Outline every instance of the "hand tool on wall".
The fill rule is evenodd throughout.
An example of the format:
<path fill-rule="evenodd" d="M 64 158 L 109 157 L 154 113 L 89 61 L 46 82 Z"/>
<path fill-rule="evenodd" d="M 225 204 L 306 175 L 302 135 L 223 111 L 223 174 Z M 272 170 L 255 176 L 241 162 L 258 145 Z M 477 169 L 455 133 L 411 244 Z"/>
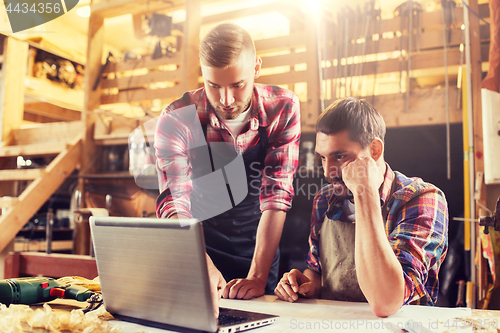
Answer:
<path fill-rule="evenodd" d="M 102 303 L 102 299 L 101 295 L 86 288 L 78 285 L 68 285 L 52 278 L 44 277 L 26 277 L 24 278 L 16 278 L 4 280 L 0 280 L 0 303 L 7 305 L 14 304 L 24 304 L 28 305 L 51 301 L 57 298 L 73 299 L 81 302 L 85 301 L 89 302 L 89 306 L 83 311 L 86 312 L 97 309 Z"/>
<path fill-rule="evenodd" d="M 110 51 L 107 57 L 105 64 L 102 66 L 93 88 L 94 91 L 98 88 L 100 81 L 105 70 L 109 64 L 113 59 L 113 55 Z"/>
<path fill-rule="evenodd" d="M 451 160 L 450 137 L 450 126 L 449 89 L 448 66 L 448 54 L 447 54 L 449 39 L 447 40 L 446 36 L 446 32 L 448 28 L 448 25 L 446 9 L 447 7 L 446 0 L 441 0 L 442 8 L 443 32 L 443 44 L 444 56 L 445 78 L 445 98 L 446 120 L 446 136 L 447 158 L 447 179 L 450 180 L 451 178 Z"/>
<path fill-rule="evenodd" d="M 489 233 L 489 226 L 493 226 L 496 231 L 500 231 L 500 197 L 499 197 L 496 204 L 495 212 L 492 214 L 493 216 L 480 217 L 479 220 L 479 225 L 485 227 L 483 231 L 485 235 Z"/>

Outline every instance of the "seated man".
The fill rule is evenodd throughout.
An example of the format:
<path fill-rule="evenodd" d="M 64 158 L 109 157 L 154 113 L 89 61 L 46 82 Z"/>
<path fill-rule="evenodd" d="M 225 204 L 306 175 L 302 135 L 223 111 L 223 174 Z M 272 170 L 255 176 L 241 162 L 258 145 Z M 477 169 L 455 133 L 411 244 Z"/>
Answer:
<path fill-rule="evenodd" d="M 298 293 L 308 298 L 320 298 L 345 301 L 367 301 L 375 315 L 383 317 L 393 314 L 404 304 L 435 305 L 438 293 L 438 273 L 447 251 L 448 216 L 447 203 L 442 190 L 417 178 L 411 178 L 391 169 L 384 159 L 384 148 L 385 124 L 381 115 L 365 101 L 347 97 L 330 105 L 320 116 L 316 125 L 316 151 L 321 158 L 325 176 L 330 184 L 322 188 L 314 199 L 309 242 L 310 248 L 307 260 L 308 268 L 302 273 L 296 269 L 284 274 L 274 293 L 281 299 L 292 302 L 298 299 Z"/>

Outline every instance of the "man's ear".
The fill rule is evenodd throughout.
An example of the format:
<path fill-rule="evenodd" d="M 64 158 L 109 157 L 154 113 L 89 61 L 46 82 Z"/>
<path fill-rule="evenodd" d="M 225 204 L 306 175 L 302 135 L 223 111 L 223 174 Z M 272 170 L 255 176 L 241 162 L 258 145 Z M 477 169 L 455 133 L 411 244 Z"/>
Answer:
<path fill-rule="evenodd" d="M 370 144 L 370 149 L 371 157 L 376 161 L 377 161 L 383 156 L 384 148 L 384 144 L 380 138 L 374 138 Z"/>
<path fill-rule="evenodd" d="M 260 76 L 260 72 L 262 65 L 262 61 L 261 57 L 257 57 L 256 59 L 255 66 L 255 79 L 259 78 Z"/>

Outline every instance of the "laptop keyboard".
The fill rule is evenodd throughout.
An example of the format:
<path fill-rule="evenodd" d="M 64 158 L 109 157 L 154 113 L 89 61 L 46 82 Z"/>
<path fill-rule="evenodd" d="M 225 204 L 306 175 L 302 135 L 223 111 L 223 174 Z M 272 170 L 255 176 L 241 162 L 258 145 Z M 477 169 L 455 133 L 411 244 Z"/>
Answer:
<path fill-rule="evenodd" d="M 220 314 L 218 318 L 218 325 L 222 326 L 239 324 L 247 321 L 252 320 L 252 318 L 235 316 L 231 315 L 224 314 Z"/>

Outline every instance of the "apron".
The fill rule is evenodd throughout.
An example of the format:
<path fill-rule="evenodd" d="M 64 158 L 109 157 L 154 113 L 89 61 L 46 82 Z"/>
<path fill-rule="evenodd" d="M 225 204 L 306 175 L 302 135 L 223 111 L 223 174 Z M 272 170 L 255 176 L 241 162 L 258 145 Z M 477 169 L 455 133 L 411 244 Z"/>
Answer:
<path fill-rule="evenodd" d="M 260 188 L 262 180 L 262 174 L 268 139 L 265 128 L 259 127 L 259 142 L 253 147 L 242 155 L 245 167 L 248 189 L 248 193 L 242 201 L 231 209 L 214 217 L 203 220 L 203 227 L 206 251 L 227 282 L 236 278 L 247 278 L 255 248 L 257 227 L 262 214 L 260 210 Z M 222 197 L 213 191 L 196 187 L 193 182 L 193 190 L 191 196 L 193 217 L 202 216 L 204 210 L 209 209 L 211 205 L 217 205 L 217 199 Z M 274 258 L 268 278 L 265 292 L 272 294 L 278 281 L 279 247 Z M 218 160 L 218 166 L 229 164 L 237 155 L 232 147 L 230 153 L 218 151 L 213 144 L 213 149 L 209 148 L 210 157 L 212 161 Z M 209 163 L 196 163 L 197 156 L 194 156 L 192 164 L 193 179 L 212 172 L 212 168 Z M 207 125 L 201 125 L 206 139 Z M 228 192 L 230 185 L 226 184 Z"/>
<path fill-rule="evenodd" d="M 367 301 L 359 286 L 356 273 L 355 258 L 355 222 L 334 220 L 329 219 L 326 214 L 320 232 L 320 247 L 321 281 L 320 298 L 332 300 L 356 302 L 367 302 Z M 388 201 L 382 208 L 383 221 L 386 221 L 388 214 Z M 389 221 L 389 232 L 394 229 L 394 221 Z M 394 178 L 392 185 L 391 193 L 388 198 L 392 196 L 396 182 Z M 355 204 L 347 203 L 353 206 Z"/>

